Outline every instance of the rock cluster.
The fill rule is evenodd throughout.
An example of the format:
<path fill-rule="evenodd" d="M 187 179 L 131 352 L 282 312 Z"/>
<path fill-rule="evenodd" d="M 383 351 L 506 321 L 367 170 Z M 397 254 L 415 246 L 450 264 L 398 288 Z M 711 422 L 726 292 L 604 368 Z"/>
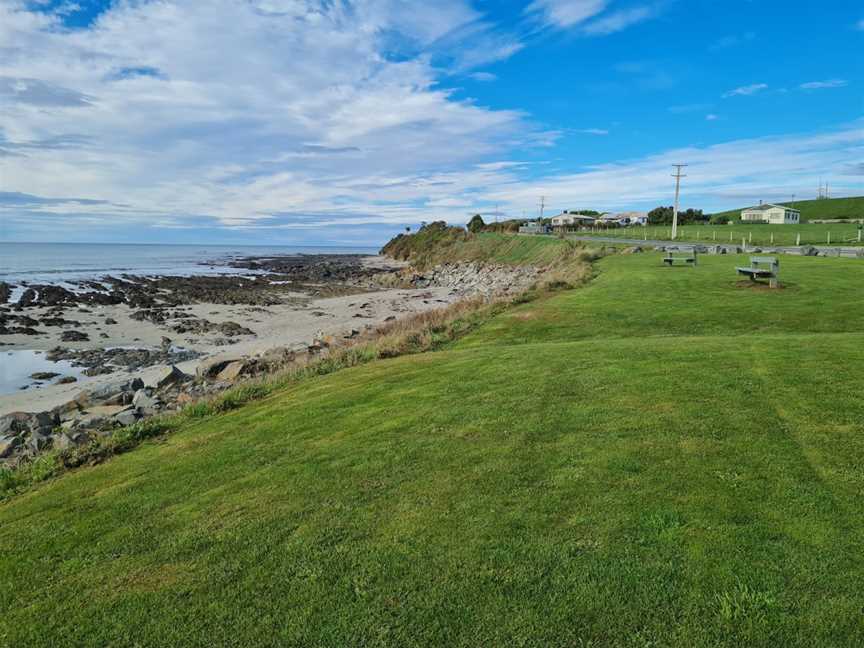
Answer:
<path fill-rule="evenodd" d="M 485 264 L 471 262 L 467 263 L 444 264 L 436 266 L 427 272 L 413 274 L 408 281 L 411 286 L 417 288 L 441 287 L 450 288 L 454 294 L 469 296 L 480 295 L 486 297 L 523 291 L 535 283 L 541 273 L 539 269 L 529 266 L 516 267 L 497 264 Z"/>

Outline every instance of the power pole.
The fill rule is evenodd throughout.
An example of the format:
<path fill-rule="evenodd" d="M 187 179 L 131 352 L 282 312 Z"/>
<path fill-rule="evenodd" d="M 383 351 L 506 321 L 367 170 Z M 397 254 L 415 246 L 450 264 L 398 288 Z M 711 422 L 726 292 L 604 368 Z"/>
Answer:
<path fill-rule="evenodd" d="M 680 180 L 687 175 L 682 174 L 682 169 L 689 165 L 683 164 L 675 164 L 676 172 L 673 176 L 676 180 L 675 199 L 673 213 L 673 219 L 671 235 L 671 240 L 676 240 L 677 238 L 678 214 L 679 208 Z"/>
<path fill-rule="evenodd" d="M 539 217 L 538 222 L 542 222 L 545 206 L 545 196 L 541 196 L 540 198 L 539 209 Z"/>

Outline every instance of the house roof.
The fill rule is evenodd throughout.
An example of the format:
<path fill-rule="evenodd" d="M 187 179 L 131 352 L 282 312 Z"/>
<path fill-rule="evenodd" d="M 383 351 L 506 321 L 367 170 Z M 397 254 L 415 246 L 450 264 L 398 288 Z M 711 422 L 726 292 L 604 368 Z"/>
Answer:
<path fill-rule="evenodd" d="M 793 208 L 780 205 L 770 204 L 764 204 L 756 206 L 747 208 L 741 211 L 766 211 L 773 208 L 776 208 L 798 212 L 800 210 L 796 210 Z"/>

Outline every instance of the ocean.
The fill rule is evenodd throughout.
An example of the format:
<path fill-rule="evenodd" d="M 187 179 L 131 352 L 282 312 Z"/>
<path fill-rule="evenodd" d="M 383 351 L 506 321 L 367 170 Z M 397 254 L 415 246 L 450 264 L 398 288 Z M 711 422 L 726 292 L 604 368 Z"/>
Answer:
<path fill-rule="evenodd" d="M 249 270 L 241 270 L 219 265 L 238 257 L 301 254 L 375 254 L 378 248 L 357 247 L 267 246 L 121 244 L 40 243 L 0 243 L 0 281 L 12 284 L 29 283 L 58 284 L 126 273 L 141 275 L 181 275 L 240 273 L 249 274 Z"/>

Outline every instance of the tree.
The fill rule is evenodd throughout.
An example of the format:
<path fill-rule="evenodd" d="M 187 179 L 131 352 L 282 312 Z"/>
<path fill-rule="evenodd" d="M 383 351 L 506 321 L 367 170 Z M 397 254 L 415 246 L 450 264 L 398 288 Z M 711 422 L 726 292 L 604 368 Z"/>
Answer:
<path fill-rule="evenodd" d="M 672 206 L 660 206 L 649 212 L 648 217 L 649 224 L 654 225 L 671 225 L 673 220 L 674 210 Z M 702 210 L 691 209 L 678 212 L 678 224 L 682 225 L 702 222 L 706 222 L 709 218 Z"/>
<path fill-rule="evenodd" d="M 470 232 L 475 233 L 481 232 L 485 228 L 485 223 L 482 218 L 481 214 L 475 214 L 471 219 L 467 225 L 467 228 Z"/>

